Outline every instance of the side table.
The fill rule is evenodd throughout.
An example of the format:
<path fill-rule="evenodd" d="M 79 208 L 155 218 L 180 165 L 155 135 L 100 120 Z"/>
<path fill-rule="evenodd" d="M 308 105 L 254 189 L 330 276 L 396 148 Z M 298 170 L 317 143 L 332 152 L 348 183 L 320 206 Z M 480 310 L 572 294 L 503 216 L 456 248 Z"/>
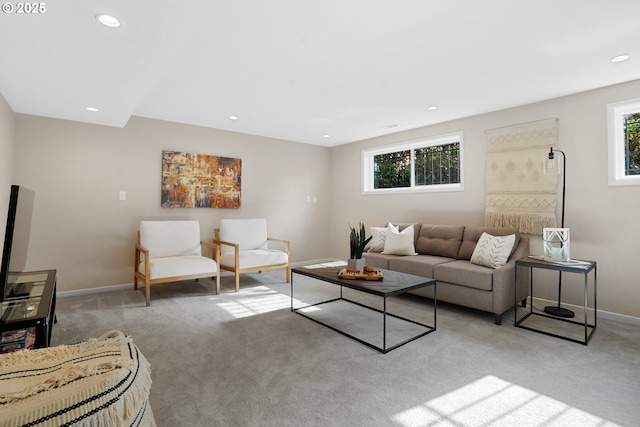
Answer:
<path fill-rule="evenodd" d="M 18 286 L 24 294 L 13 298 L 9 298 L 0 304 L 0 332 L 35 330 L 35 339 L 34 348 L 44 348 L 50 346 L 51 329 L 55 319 L 56 295 L 56 270 L 39 271 L 16 273 L 9 273 L 9 283 L 14 286 Z"/>
<path fill-rule="evenodd" d="M 530 269 L 530 285 L 529 294 L 531 298 L 529 304 L 529 309 L 524 316 L 518 319 L 518 301 L 517 286 L 515 289 L 515 303 L 514 326 L 530 330 L 581 344 L 587 345 L 592 337 L 597 327 L 597 267 L 595 261 L 572 260 L 565 262 L 554 262 L 546 261 L 538 257 L 528 256 L 515 262 L 516 284 L 517 282 L 518 269 L 522 267 Z M 571 320 L 546 314 L 541 310 L 534 311 L 533 300 L 533 282 L 533 269 L 541 269 L 580 274 L 584 275 L 584 317 L 583 321 Z M 528 325 L 522 324 L 532 316 L 541 317 L 584 327 L 584 339 L 579 339 L 573 338 L 568 336 L 542 329 L 533 322 Z M 588 277 L 590 272 L 593 272 L 593 325 L 588 322 Z"/>

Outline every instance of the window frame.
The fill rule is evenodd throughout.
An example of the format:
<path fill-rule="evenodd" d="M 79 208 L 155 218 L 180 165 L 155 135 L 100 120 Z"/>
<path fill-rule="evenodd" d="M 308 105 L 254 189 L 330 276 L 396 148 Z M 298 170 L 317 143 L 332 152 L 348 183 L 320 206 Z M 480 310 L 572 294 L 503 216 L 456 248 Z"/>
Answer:
<path fill-rule="evenodd" d="M 636 113 L 640 113 L 640 98 L 611 103 L 607 104 L 608 149 L 608 182 L 609 186 L 617 186 L 640 185 L 640 175 L 625 175 L 625 146 L 626 142 L 625 137 L 623 116 Z"/>
<path fill-rule="evenodd" d="M 463 131 L 457 131 L 449 133 L 430 137 L 390 144 L 378 147 L 366 148 L 361 150 L 361 165 L 362 169 L 361 178 L 361 195 L 368 195 L 392 194 L 405 193 L 423 193 L 464 191 Z M 450 144 L 452 143 L 459 143 L 459 171 L 460 183 L 423 185 L 415 186 L 415 166 L 414 149 Z M 378 189 L 374 188 L 374 157 L 377 155 L 395 152 L 404 150 L 411 150 L 411 187 L 385 188 Z"/>

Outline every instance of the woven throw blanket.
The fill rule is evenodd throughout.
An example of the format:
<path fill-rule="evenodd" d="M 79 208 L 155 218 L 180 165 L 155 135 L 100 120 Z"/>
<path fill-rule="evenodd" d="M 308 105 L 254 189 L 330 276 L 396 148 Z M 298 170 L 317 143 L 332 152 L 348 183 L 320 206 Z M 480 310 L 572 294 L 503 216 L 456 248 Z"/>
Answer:
<path fill-rule="evenodd" d="M 149 364 L 130 338 L 118 331 L 111 331 L 101 337 L 74 345 L 32 350 L 25 350 L 0 355 L 0 425 L 4 427 L 24 426 L 156 426 L 148 400 L 151 383 Z"/>
<path fill-rule="evenodd" d="M 515 227 L 522 233 L 542 235 L 543 227 L 556 227 L 557 186 L 558 178 L 557 171 L 544 171 L 544 163 L 550 148 L 557 146 L 557 120 L 555 118 L 486 131 L 487 146 L 486 169 L 485 226 L 494 227 Z"/>

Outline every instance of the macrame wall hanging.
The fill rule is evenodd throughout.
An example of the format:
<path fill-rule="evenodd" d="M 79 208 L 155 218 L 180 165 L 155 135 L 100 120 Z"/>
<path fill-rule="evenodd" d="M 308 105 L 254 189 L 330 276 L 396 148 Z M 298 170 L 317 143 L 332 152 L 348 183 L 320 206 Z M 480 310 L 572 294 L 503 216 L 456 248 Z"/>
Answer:
<path fill-rule="evenodd" d="M 558 174 L 556 170 L 545 170 L 543 163 L 549 152 L 549 147 L 557 147 L 557 118 L 499 128 L 486 131 L 487 147 L 486 167 L 485 226 L 496 227 L 516 227 L 521 233 L 541 235 L 544 227 L 557 227 L 556 211 Z"/>

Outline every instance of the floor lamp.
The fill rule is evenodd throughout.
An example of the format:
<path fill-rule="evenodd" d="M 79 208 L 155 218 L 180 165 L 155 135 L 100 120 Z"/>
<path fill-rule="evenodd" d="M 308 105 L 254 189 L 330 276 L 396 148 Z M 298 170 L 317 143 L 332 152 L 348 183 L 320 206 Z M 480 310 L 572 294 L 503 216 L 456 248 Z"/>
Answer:
<path fill-rule="evenodd" d="M 562 277 L 562 271 L 559 272 L 558 293 L 558 299 L 557 306 L 546 306 L 544 309 L 545 313 L 564 318 L 571 318 L 575 315 L 573 311 L 561 307 Z M 564 152 L 560 150 L 554 150 L 552 146 L 548 155 L 548 160 L 554 160 L 556 152 L 561 153 L 563 158 L 563 165 L 562 170 L 563 174 L 562 193 L 561 227 L 564 228 L 565 206 L 565 197 L 566 189 L 565 185 L 566 181 L 566 156 Z"/>

